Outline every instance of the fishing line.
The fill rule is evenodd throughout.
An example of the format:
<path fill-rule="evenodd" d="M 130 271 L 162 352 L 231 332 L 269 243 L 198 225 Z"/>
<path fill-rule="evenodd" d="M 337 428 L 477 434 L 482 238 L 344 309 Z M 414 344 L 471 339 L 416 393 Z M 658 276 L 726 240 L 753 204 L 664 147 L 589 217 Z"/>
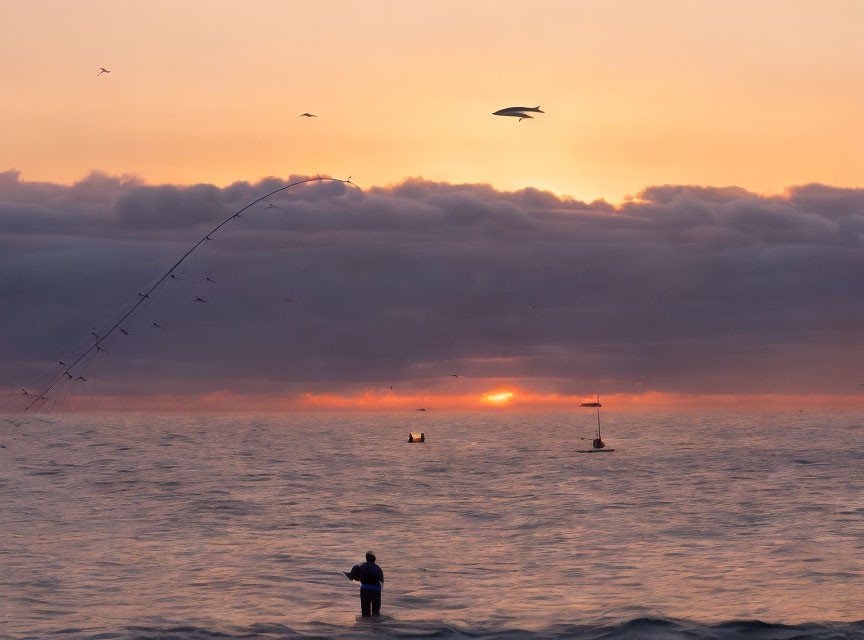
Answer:
<path fill-rule="evenodd" d="M 59 373 L 52 373 L 47 381 L 37 386 L 38 392 L 22 388 L 23 393 L 13 397 L 11 402 L 28 400 L 21 412 L 51 410 L 58 404 L 58 391 L 65 399 L 75 382 L 85 382 L 77 379 L 84 376 L 86 369 L 99 354 L 107 354 L 119 336 L 132 335 L 131 328 L 140 329 L 162 307 L 153 303 L 166 288 L 183 280 L 183 267 L 198 250 L 213 240 L 213 236 L 233 221 L 244 219 L 243 213 L 279 193 L 300 185 L 316 182 L 338 182 L 358 188 L 351 180 L 316 176 L 291 183 L 278 188 L 252 201 L 215 226 L 191 247 L 159 277 L 154 280 L 121 308 L 121 311 L 108 320 L 104 321 L 86 338 L 68 352 L 64 359 L 58 361 L 61 367 Z M 153 329 L 163 328 L 155 317 L 149 322 Z M 215 284 L 215 279 L 205 275 L 204 284 Z M 262 208 L 275 210 L 282 208 L 274 205 Z"/>

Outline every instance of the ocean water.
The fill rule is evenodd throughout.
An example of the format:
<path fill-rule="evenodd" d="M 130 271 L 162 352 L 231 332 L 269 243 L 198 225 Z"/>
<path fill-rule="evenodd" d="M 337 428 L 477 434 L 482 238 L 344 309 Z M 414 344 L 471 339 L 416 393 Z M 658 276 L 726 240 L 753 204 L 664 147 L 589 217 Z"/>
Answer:
<path fill-rule="evenodd" d="M 616 453 L 579 454 L 591 436 L 593 415 L 427 414 L 410 415 L 71 416 L 56 424 L 31 419 L 19 427 L 0 421 L 0 638 L 151 638 L 156 639 L 325 637 L 630 638 L 864 638 L 864 414 L 605 414 L 604 437 Z M 358 588 L 341 575 L 373 549 L 386 576 L 381 620 L 359 620 Z M 407 444 L 409 430 L 426 432 L 426 444 Z"/>

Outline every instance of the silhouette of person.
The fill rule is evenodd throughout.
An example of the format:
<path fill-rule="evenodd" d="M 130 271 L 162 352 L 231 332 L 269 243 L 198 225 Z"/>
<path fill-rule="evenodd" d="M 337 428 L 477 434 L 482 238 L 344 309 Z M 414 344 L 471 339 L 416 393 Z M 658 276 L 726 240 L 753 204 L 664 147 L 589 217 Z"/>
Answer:
<path fill-rule="evenodd" d="M 381 599 L 381 594 L 384 578 L 382 569 L 375 563 L 376 557 L 373 552 L 369 551 L 365 554 L 366 562 L 353 566 L 350 572 L 344 572 L 347 578 L 361 582 L 360 595 L 362 616 L 380 615 Z"/>
<path fill-rule="evenodd" d="M 599 437 L 595 439 L 594 439 L 591 445 L 595 448 L 603 448 L 605 447 L 605 443 Z"/>

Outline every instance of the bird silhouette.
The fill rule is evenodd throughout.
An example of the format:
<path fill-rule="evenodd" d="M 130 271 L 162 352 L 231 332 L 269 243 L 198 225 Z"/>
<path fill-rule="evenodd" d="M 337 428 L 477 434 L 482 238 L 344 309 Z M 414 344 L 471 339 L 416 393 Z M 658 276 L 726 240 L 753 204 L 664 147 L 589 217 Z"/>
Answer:
<path fill-rule="evenodd" d="M 123 335 L 131 336 L 132 334 L 125 329 L 121 327 L 120 330 Z"/>
<path fill-rule="evenodd" d="M 511 112 L 527 112 L 546 113 L 541 110 L 539 106 L 535 107 L 527 107 L 517 106 L 515 107 L 509 107 L 505 108 L 493 113 L 493 115 L 507 115 Z"/>
<path fill-rule="evenodd" d="M 202 298 L 195 296 L 193 300 L 193 302 L 202 302 L 206 303 L 207 301 Z"/>
<path fill-rule="evenodd" d="M 111 71 L 102 67 L 100 67 L 100 72 L 96 75 L 99 76 L 100 76 L 104 73 L 111 73 Z"/>
<path fill-rule="evenodd" d="M 510 117 L 516 117 L 520 121 L 523 119 L 533 119 L 533 117 L 526 112 L 545 113 L 538 107 L 533 108 L 529 107 L 510 107 L 498 110 L 491 115 Z"/>
<path fill-rule="evenodd" d="M 87 379 L 86 378 L 82 376 L 79 376 L 75 379 L 78 380 L 83 381 L 87 381 Z"/>
<path fill-rule="evenodd" d="M 163 327 L 156 322 L 152 322 L 150 326 L 157 328 L 163 329 L 165 327 Z"/>
<path fill-rule="evenodd" d="M 285 302 L 293 303 L 297 301 L 289 297 L 285 297 L 284 299 L 284 303 Z"/>
<path fill-rule="evenodd" d="M 317 115 L 306 112 L 305 112 L 301 114 L 297 117 L 308 117 L 306 118 L 318 117 Z"/>

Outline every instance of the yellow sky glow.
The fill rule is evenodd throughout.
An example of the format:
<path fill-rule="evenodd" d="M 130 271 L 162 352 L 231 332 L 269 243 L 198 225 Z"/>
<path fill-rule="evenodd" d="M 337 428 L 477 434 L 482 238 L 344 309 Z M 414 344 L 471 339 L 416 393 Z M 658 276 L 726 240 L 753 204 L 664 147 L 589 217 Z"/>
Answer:
<path fill-rule="evenodd" d="M 864 82 L 864 41 L 858 32 L 864 19 L 864 4 L 850 0 L 829 2 L 656 0 L 536 1 L 527 10 L 522 0 L 410 2 L 391 0 L 308 2 L 200 0 L 132 2 L 43 2 L 5 2 L 0 32 L 0 79 L 5 93 L 0 105 L 0 169 L 19 169 L 26 180 L 75 181 L 91 170 L 136 174 L 153 183 L 227 182 L 301 173 L 352 176 L 360 185 L 388 184 L 410 175 L 456 182 L 488 182 L 500 188 L 540 187 L 580 198 L 618 201 L 651 184 L 680 183 L 741 186 L 759 192 L 778 192 L 788 185 L 815 181 L 857 187 L 864 164 Z M 547 112 L 528 122 L 490 116 L 492 110 L 517 104 L 540 105 Z M 96 77 L 101 65 L 113 73 Z M 297 118 L 305 110 L 320 118 Z"/>

